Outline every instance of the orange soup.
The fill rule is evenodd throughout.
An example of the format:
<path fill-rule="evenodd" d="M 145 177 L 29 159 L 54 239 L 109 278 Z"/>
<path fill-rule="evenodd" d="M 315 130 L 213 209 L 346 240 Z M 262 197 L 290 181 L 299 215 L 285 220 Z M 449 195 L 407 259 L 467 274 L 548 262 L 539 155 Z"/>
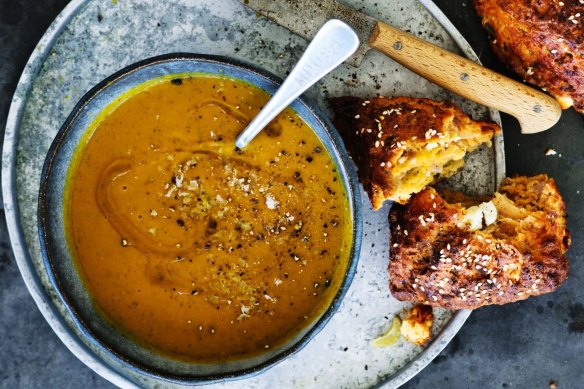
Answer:
<path fill-rule="evenodd" d="M 66 227 L 70 246 L 78 268 L 99 312 L 133 339 L 156 352 L 187 361 L 213 361 L 240 358 L 280 345 L 318 317 L 337 293 L 348 264 L 352 238 L 352 230 L 347 195 L 335 165 L 312 130 L 290 109 L 283 112 L 244 150 L 235 149 L 234 140 L 268 99 L 268 95 L 255 87 L 238 80 L 194 74 L 173 79 L 166 78 L 144 84 L 112 103 L 90 128 L 75 156 L 66 187 Z"/>

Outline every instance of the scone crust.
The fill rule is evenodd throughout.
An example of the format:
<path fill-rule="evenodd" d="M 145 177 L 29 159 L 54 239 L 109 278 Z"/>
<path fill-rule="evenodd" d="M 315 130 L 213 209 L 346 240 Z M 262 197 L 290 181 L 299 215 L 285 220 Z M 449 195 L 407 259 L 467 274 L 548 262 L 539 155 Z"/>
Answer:
<path fill-rule="evenodd" d="M 568 276 L 568 261 L 565 254 L 570 244 L 570 235 L 566 228 L 565 205 L 553 180 L 543 175 L 528 178 L 524 177 L 505 179 L 499 191 L 512 199 L 523 195 L 515 193 L 513 186 L 520 180 L 528 180 L 527 187 L 538 192 L 539 207 L 531 207 L 531 212 L 523 222 L 525 226 L 521 232 L 531 247 L 521 247 L 518 239 L 508 238 L 512 231 L 489 234 L 459 226 L 463 216 L 463 208 L 456 204 L 449 204 L 432 188 L 428 188 L 413 197 L 406 206 L 395 204 L 390 211 L 391 230 L 389 275 L 391 293 L 399 300 L 417 302 L 452 309 L 472 309 L 491 304 L 504 304 L 551 292 L 557 289 Z M 504 225 L 494 226 L 495 230 L 509 228 Z"/>
<path fill-rule="evenodd" d="M 551 1 L 547 0 L 518 0 L 514 1 L 502 0 L 475 0 L 474 4 L 483 25 L 491 36 L 491 46 L 499 58 L 525 80 L 543 88 L 557 98 L 563 108 L 568 108 L 572 104 L 577 111 L 584 114 L 584 4 L 578 0 Z"/>
<path fill-rule="evenodd" d="M 495 123 L 483 121 L 474 121 L 452 103 L 447 101 L 436 101 L 425 98 L 401 97 L 378 97 L 367 100 L 354 97 L 341 97 L 330 100 L 335 113 L 334 124 L 341 134 L 351 156 L 358 168 L 359 178 L 369 196 L 374 209 L 379 209 L 385 200 L 391 200 L 406 204 L 408 198 L 399 198 L 394 196 L 399 184 L 392 178 L 391 167 L 397 165 L 401 156 L 408 153 L 407 144 L 413 142 L 424 145 L 438 141 L 445 135 L 454 137 L 460 132 L 472 132 L 474 137 L 482 139 L 479 143 L 490 144 L 491 138 L 501 130 Z"/>

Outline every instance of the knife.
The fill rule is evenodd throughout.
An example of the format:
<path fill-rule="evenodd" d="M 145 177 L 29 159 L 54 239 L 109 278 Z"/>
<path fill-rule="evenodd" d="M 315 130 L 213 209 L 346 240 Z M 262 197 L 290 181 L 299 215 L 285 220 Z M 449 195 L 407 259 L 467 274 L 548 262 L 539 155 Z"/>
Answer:
<path fill-rule="evenodd" d="M 345 62 L 358 68 L 366 53 L 371 49 L 376 49 L 417 74 L 444 88 L 483 105 L 491 107 L 514 116 L 519 122 L 522 134 L 531 134 L 547 130 L 559 120 L 562 111 L 558 102 L 552 97 L 477 64 L 469 60 L 409 34 L 334 0 L 239 0 L 249 7 L 295 33 L 310 40 L 327 20 L 335 18 L 342 20 L 351 26 L 357 34 L 361 43 L 355 54 Z"/>

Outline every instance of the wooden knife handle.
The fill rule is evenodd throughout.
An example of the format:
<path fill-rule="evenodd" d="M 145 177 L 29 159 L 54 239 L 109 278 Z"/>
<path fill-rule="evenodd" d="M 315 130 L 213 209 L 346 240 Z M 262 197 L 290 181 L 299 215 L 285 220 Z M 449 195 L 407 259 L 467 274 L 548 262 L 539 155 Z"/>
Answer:
<path fill-rule="evenodd" d="M 412 71 L 440 86 L 471 100 L 507 113 L 517 118 L 521 126 L 521 132 L 525 134 L 537 133 L 549 129 L 558 121 L 561 115 L 561 107 L 554 98 L 479 65 L 471 61 L 381 22 L 378 22 L 370 38 L 369 45 L 385 54 Z"/>

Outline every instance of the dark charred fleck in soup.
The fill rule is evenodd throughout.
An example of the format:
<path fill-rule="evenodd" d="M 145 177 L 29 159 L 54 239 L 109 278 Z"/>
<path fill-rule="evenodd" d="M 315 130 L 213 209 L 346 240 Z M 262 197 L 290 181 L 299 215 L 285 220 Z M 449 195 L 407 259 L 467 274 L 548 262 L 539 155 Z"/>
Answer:
<path fill-rule="evenodd" d="M 233 141 L 269 98 L 266 93 L 241 81 L 192 74 L 179 79 L 165 79 L 143 85 L 114 102 L 95 122 L 75 156 L 66 188 L 66 227 L 70 245 L 78 268 L 99 312 L 135 340 L 156 351 L 179 359 L 195 361 L 217 361 L 252 355 L 280 344 L 296 334 L 322 313 L 339 289 L 349 259 L 352 231 L 347 195 L 334 163 L 313 131 L 290 109 L 286 110 L 243 151 L 235 149 Z"/>

